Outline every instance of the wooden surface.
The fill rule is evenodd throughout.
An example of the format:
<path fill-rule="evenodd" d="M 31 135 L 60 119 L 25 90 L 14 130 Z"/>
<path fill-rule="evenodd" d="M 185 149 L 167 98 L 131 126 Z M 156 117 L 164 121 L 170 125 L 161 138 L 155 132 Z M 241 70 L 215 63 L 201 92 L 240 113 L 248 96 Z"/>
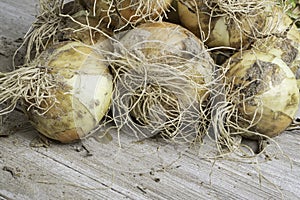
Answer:
<path fill-rule="evenodd" d="M 9 137 L 0 137 L 0 199 L 18 199 L 23 200 L 30 199 L 282 199 L 300 199 L 300 132 L 286 132 L 275 139 L 282 149 L 283 154 L 273 145 L 269 146 L 267 152 L 259 157 L 259 164 L 250 164 L 220 159 L 209 159 L 208 156 L 215 155 L 216 150 L 212 142 L 206 139 L 204 145 L 200 147 L 196 146 L 192 147 L 181 145 L 176 145 L 153 139 L 140 142 L 131 142 L 130 138 L 125 135 L 121 136 L 122 146 L 120 147 L 116 133 L 111 131 L 112 140 L 101 140 L 100 142 L 93 138 L 86 139 L 80 143 L 63 145 L 53 142 L 48 148 L 42 147 L 37 148 L 30 145 L 37 135 L 26 119 L 21 113 L 13 112 L 5 122 L 1 130 L 1 135 L 9 134 Z M 9 47 L 15 48 L 16 39 L 23 36 L 34 18 L 36 0 L 0 0 L 0 19 L 1 23 L 0 32 L 1 40 L 11 41 Z M 5 68 L 8 62 L 11 53 L 0 53 L 0 65 Z M 277 154 L 270 160 L 267 156 Z"/>

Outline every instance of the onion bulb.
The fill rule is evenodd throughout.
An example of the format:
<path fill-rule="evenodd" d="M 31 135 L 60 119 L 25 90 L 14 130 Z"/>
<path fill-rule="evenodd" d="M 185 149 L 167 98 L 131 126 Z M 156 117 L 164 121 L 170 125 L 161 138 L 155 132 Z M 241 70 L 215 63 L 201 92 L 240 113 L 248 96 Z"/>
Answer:
<path fill-rule="evenodd" d="M 204 0 L 195 1 L 189 0 L 185 1 L 178 1 L 177 7 L 178 11 L 179 19 L 182 25 L 199 37 L 204 41 L 207 37 L 209 33 L 211 20 L 210 10 L 205 4 Z"/>
<path fill-rule="evenodd" d="M 101 22 L 107 23 L 107 26 L 113 29 L 121 29 L 127 25 L 131 25 L 135 26 L 139 23 L 147 21 L 153 21 L 160 17 L 166 15 L 166 11 L 169 7 L 172 1 L 173 0 L 123 0 L 119 1 L 105 0 L 83 0 L 89 9 L 91 13 L 99 17 Z"/>
<path fill-rule="evenodd" d="M 178 139 L 190 142 L 196 137 L 199 132 L 200 127 L 205 127 L 203 114 L 201 109 L 208 96 L 209 90 L 209 84 L 212 80 L 213 61 L 202 42 L 192 33 L 186 29 L 178 25 L 165 22 L 157 22 L 155 23 L 145 23 L 140 25 L 133 29 L 126 32 L 120 36 L 119 42 L 114 43 L 115 55 L 113 68 L 116 72 L 118 77 L 113 100 L 113 111 L 114 119 L 118 127 L 135 136 L 140 139 L 150 137 L 159 133 L 167 138 Z"/>
<path fill-rule="evenodd" d="M 299 99 L 299 93 L 294 74 L 282 59 L 273 55 L 262 52 L 250 50 L 242 51 L 242 58 L 240 52 L 231 57 L 230 61 L 228 62 L 229 68 L 226 74 L 226 78 L 230 86 L 230 90 L 227 91 L 227 99 L 231 99 L 233 103 L 237 107 L 238 114 L 232 115 L 233 120 L 237 123 L 237 127 L 240 127 L 246 130 L 243 134 L 247 137 L 256 137 L 255 132 L 270 137 L 274 137 L 282 132 L 291 124 L 298 109 Z"/>
<path fill-rule="evenodd" d="M 113 35 L 111 31 L 102 25 L 99 24 L 99 19 L 90 15 L 85 11 L 83 6 L 76 1 L 71 1 L 64 4 L 61 13 L 57 13 L 60 17 L 60 24 L 57 30 L 57 34 L 60 41 L 65 41 L 74 40 L 82 42 L 86 44 L 90 44 L 91 45 L 95 44 L 99 40 L 101 40 L 102 32 L 103 32 L 109 35 Z"/>
<path fill-rule="evenodd" d="M 116 44 L 115 49 L 122 51 L 124 47 L 128 53 L 127 56 L 131 53 L 147 63 L 160 63 L 164 64 L 168 67 L 177 68 L 186 74 L 191 80 L 200 85 L 208 83 L 212 80 L 212 72 L 214 63 L 206 48 L 203 43 L 188 30 L 179 25 L 166 22 L 159 22 L 155 23 L 146 23 L 140 25 L 134 29 L 127 32 L 120 40 L 121 48 L 119 44 Z M 206 91 L 204 90 L 198 90 L 201 97 Z M 129 65 L 127 67 L 138 67 L 140 66 Z"/>
<path fill-rule="evenodd" d="M 39 132 L 48 137 L 59 141 L 65 143 L 71 142 L 82 138 L 88 134 L 100 121 L 106 113 L 110 105 L 112 92 L 112 77 L 106 64 L 101 61 L 101 56 L 93 51 L 94 47 L 87 46 L 81 43 L 73 42 L 64 42 L 50 47 L 39 56 L 37 65 L 45 67 L 48 71 L 49 75 L 56 80 L 56 86 L 50 91 L 54 96 L 55 102 L 45 102 L 42 106 L 53 105 L 46 112 L 41 114 L 34 106 L 31 106 L 25 101 L 26 112 L 32 124 Z"/>

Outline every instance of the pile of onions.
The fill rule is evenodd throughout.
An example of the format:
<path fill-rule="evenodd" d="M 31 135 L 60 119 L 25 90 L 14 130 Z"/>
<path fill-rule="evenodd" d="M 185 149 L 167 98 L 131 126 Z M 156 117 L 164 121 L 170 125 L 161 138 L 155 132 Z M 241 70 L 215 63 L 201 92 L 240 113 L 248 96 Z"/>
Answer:
<path fill-rule="evenodd" d="M 18 99 L 22 100 L 25 112 L 33 126 L 41 133 L 46 136 L 64 143 L 72 142 L 80 139 L 86 136 L 89 132 L 95 128 L 106 113 L 110 107 L 113 86 L 112 77 L 101 55 L 95 51 L 96 46 L 92 47 L 78 42 L 63 42 L 47 48 L 29 67 L 24 67 L 4 75 L 0 83 L 2 89 L 1 94 L 5 101 L 11 104 L 15 104 Z M 14 91 L 15 95 L 5 97 L 4 94 Z"/>
<path fill-rule="evenodd" d="M 0 115 L 12 112 L 21 98 L 27 115 L 35 128 L 48 137 L 65 143 L 75 141 L 88 135 L 99 123 L 105 115 L 114 122 L 119 132 L 123 132 L 137 139 L 144 139 L 159 135 L 177 142 L 194 142 L 213 129 L 227 147 L 235 145 L 232 137 L 237 135 L 252 138 L 271 138 L 286 130 L 293 120 L 299 104 L 299 91 L 296 78 L 299 79 L 300 51 L 300 33 L 281 7 L 271 0 L 234 0 L 230 1 L 210 0 L 123 0 L 119 1 L 107 0 L 81 0 L 63 4 L 64 0 L 44 1 L 40 7 L 42 11 L 26 36 L 27 50 L 26 66 L 11 72 L 0 74 L 0 104 L 7 106 L 0 110 Z M 230 59 L 217 66 L 210 56 L 217 50 Z M 107 40 L 102 42 L 103 35 Z M 169 11 L 176 9 L 177 13 Z"/>
<path fill-rule="evenodd" d="M 201 109 L 208 97 L 208 88 L 212 78 L 213 62 L 209 54 L 200 40 L 193 34 L 181 26 L 165 22 L 145 23 L 127 32 L 121 36 L 120 41 L 114 44 L 115 54 L 114 70 L 118 77 L 113 100 L 113 117 L 118 127 L 125 129 L 127 133 L 131 133 L 136 137 L 141 139 L 150 137 L 160 133 L 165 137 L 175 139 L 182 139 L 189 142 L 196 138 L 199 133 L 199 127 L 204 127 L 206 118 L 204 113 Z"/>

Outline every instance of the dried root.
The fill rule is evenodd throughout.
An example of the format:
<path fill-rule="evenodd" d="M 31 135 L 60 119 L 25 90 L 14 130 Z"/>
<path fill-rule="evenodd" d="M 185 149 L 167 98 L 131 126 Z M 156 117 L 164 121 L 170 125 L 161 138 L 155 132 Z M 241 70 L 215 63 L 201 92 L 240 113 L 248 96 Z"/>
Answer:
<path fill-rule="evenodd" d="M 26 45 L 26 53 L 24 62 L 28 64 L 44 50 L 45 50 L 48 45 L 52 43 L 56 43 L 58 40 L 57 33 L 61 29 L 62 23 L 61 25 L 62 18 L 58 15 L 62 12 L 63 0 L 56 0 L 52 1 L 44 0 L 40 0 L 40 10 L 38 15 L 36 18 L 35 22 L 33 22 L 28 32 L 24 37 L 24 41 L 20 48 Z M 19 51 L 17 50 L 16 54 Z"/>
<path fill-rule="evenodd" d="M 28 109 L 34 107 L 38 114 L 42 115 L 46 112 L 56 103 L 54 95 L 50 92 L 57 86 L 54 80 L 53 82 L 53 77 L 47 73 L 47 69 L 42 66 L 37 67 L 35 66 L 28 67 L 23 67 L 11 72 L 5 73 L 0 73 L 0 97 L 1 95 L 0 104 L 6 106 L 0 110 L 0 115 L 8 114 L 14 110 L 21 99 L 26 106 L 27 104 Z"/>
<path fill-rule="evenodd" d="M 164 65 L 154 64 L 144 65 L 140 67 L 124 72 L 119 71 L 119 75 L 114 93 L 113 104 L 113 112 L 114 120 L 120 130 L 122 129 L 139 139 L 148 138 L 159 134 L 163 137 L 176 141 L 185 142 L 191 142 L 195 141 L 197 137 L 203 137 L 203 132 L 199 131 L 207 125 L 207 119 L 204 114 L 200 110 L 200 104 L 198 100 L 198 95 L 195 89 L 196 84 L 191 83 L 189 79 L 182 72 Z"/>

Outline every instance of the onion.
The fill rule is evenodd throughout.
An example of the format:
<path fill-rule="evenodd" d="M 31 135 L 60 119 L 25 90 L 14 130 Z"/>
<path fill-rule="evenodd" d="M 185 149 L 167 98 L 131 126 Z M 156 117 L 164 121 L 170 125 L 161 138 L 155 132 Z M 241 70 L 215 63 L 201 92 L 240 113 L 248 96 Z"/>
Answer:
<path fill-rule="evenodd" d="M 257 40 L 253 45 L 253 48 L 259 51 L 265 52 L 266 53 L 271 54 L 280 58 L 287 64 L 293 72 L 296 78 L 298 83 L 298 87 L 300 88 L 300 70 L 299 72 L 300 66 L 300 33 L 295 25 L 293 25 L 289 31 L 287 31 L 286 37 L 281 37 L 273 36 L 273 35 L 269 37 Z"/>
<path fill-rule="evenodd" d="M 58 103 L 57 103 L 43 115 L 37 115 L 34 109 L 28 109 L 28 115 L 30 120 L 36 129 L 48 137 L 64 142 L 70 142 L 81 138 L 85 136 L 96 126 L 106 113 L 110 105 L 112 92 L 112 77 L 107 67 L 98 54 L 94 53 L 93 48 L 78 43 L 70 42 L 72 43 L 62 44 L 51 48 L 41 55 L 40 59 L 46 59 L 40 63 L 42 66 L 46 66 L 51 69 L 49 73 L 59 80 L 59 84 L 53 92 Z"/>
<path fill-rule="evenodd" d="M 231 101 L 235 107 L 236 114 L 231 114 L 231 124 L 227 122 L 228 127 L 233 127 L 239 131 L 241 131 L 243 136 L 256 138 L 258 136 L 274 137 L 282 132 L 291 124 L 298 109 L 299 99 L 299 93 L 295 77 L 293 73 L 283 60 L 270 54 L 252 50 L 244 51 L 243 52 L 242 58 L 240 52 L 231 57 L 229 63 L 229 68 L 226 74 L 226 78 L 230 89 L 227 90 L 226 97 L 227 101 Z"/>
<path fill-rule="evenodd" d="M 123 0 L 119 1 L 105 0 L 85 0 L 85 2 L 91 12 L 96 16 L 100 17 L 100 21 L 107 23 L 107 26 L 113 29 L 121 29 L 129 24 L 135 26 L 139 23 L 147 21 L 153 21 L 161 17 L 166 15 L 166 11 L 169 7 L 172 1 L 173 0 Z"/>
<path fill-rule="evenodd" d="M 59 41 L 66 41 L 73 40 L 83 42 L 83 43 L 92 45 L 98 42 L 97 41 L 102 39 L 103 32 L 109 35 L 112 35 L 112 32 L 103 25 L 99 24 L 99 19 L 87 13 L 84 7 L 77 1 L 71 1 L 64 4 L 63 3 L 61 13 L 58 13 L 59 17 L 55 20 L 59 20 L 60 22 L 58 29 L 56 33 Z"/>
<path fill-rule="evenodd" d="M 211 17 L 210 13 L 211 13 L 210 9 L 205 5 L 205 1 L 201 0 L 197 1 L 188 0 L 186 1 L 178 1 L 178 13 L 181 24 L 189 30 L 199 37 L 204 41 L 206 40 L 209 34 L 211 23 Z"/>
<path fill-rule="evenodd" d="M 220 47 L 218 46 L 232 47 L 237 49 L 246 48 L 250 45 L 250 43 L 258 38 L 273 34 L 283 34 L 289 27 L 292 21 L 283 11 L 281 8 L 268 1 L 263 1 L 263 2 L 255 0 L 251 1 L 233 2 L 229 3 L 226 1 L 210 1 L 204 0 L 198 1 L 196 6 L 194 0 L 189 0 L 187 1 L 179 1 L 178 10 L 182 25 L 186 27 L 203 40 L 210 47 Z"/>
<path fill-rule="evenodd" d="M 107 66 L 103 61 L 101 54 L 96 52 L 95 49 L 104 49 L 106 44 L 102 43 L 92 47 L 78 42 L 63 42 L 47 48 L 30 66 L 24 67 L 6 74 L 1 75 L 0 85 L 1 105 L 8 104 L 6 109 L 1 110 L 1 114 L 10 112 L 15 108 L 18 98 L 22 100 L 25 110 L 25 112 L 33 126 L 41 133 L 46 136 L 64 143 L 75 141 L 82 138 L 95 128 L 106 113 L 110 105 L 112 93 L 112 77 Z"/>
<path fill-rule="evenodd" d="M 178 25 L 166 22 L 159 22 L 155 23 L 145 23 L 132 30 L 128 31 L 125 35 L 121 37 L 120 41 L 122 45 L 116 44 L 115 49 L 119 48 L 120 52 L 125 50 L 121 48 L 126 48 L 126 56 L 131 53 L 147 63 L 162 63 L 169 67 L 176 68 L 182 71 L 191 79 L 198 84 L 202 84 L 209 83 L 212 79 L 213 61 L 203 43 L 188 30 Z M 207 91 L 199 90 L 200 97 Z M 130 68 L 137 66 L 126 66 Z"/>
<path fill-rule="evenodd" d="M 212 59 L 201 41 L 193 34 L 181 26 L 165 22 L 158 23 L 145 23 L 127 32 L 120 36 L 120 42 L 114 44 L 115 54 L 114 63 L 113 67 L 115 71 L 117 79 L 117 84 L 114 92 L 113 111 L 114 119 L 118 127 L 133 135 L 139 139 L 147 138 L 159 134 L 169 139 L 178 140 L 189 142 L 195 139 L 200 129 L 206 126 L 204 113 L 201 109 L 207 99 L 209 91 L 208 86 L 212 79 L 212 70 L 214 65 Z"/>

